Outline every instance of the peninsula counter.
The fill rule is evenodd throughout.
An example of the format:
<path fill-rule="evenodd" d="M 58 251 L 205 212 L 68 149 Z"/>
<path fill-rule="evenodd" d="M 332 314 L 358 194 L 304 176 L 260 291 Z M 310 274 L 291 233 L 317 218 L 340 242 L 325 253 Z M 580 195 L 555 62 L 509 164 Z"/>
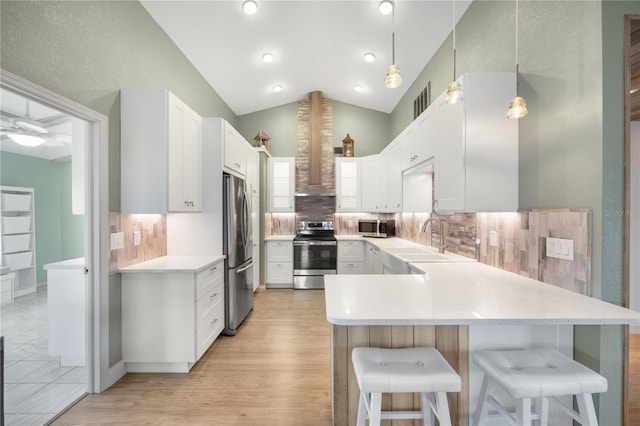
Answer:
<path fill-rule="evenodd" d="M 484 348 L 510 348 L 540 345 L 552 346 L 573 358 L 572 336 L 574 325 L 611 325 L 640 324 L 640 313 L 479 263 L 427 263 L 413 265 L 425 273 L 421 275 L 345 275 L 325 276 L 325 296 L 327 320 L 332 324 L 332 394 L 334 425 L 345 426 L 355 424 L 358 390 L 351 362 L 351 349 L 360 346 L 404 347 L 411 346 L 435 346 L 462 377 L 463 388 L 461 393 L 449 395 L 453 424 L 468 424 L 469 412 L 474 407 L 478 376 L 470 362 L 469 353 Z M 413 394 L 394 394 L 383 401 L 383 408 L 408 409 L 419 406 Z"/>

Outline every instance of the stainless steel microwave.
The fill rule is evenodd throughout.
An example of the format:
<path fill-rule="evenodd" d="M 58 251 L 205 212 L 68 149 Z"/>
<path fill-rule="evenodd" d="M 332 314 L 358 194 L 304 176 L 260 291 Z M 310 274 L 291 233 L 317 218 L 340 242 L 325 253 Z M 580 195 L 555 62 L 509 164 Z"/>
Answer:
<path fill-rule="evenodd" d="M 369 237 L 374 237 L 383 238 L 395 235 L 395 220 L 385 220 L 363 219 L 358 220 L 358 233 L 364 236 Z"/>

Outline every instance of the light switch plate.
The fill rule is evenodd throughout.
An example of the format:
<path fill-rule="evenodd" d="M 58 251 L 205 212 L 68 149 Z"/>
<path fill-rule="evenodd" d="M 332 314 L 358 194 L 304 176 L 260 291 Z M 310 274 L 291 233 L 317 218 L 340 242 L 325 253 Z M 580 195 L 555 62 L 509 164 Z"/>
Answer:
<path fill-rule="evenodd" d="M 498 235 L 497 231 L 491 231 L 489 232 L 490 242 L 490 246 L 495 247 L 499 246 L 498 245 Z"/>
<path fill-rule="evenodd" d="M 552 238 L 548 237 L 546 240 L 546 249 L 547 257 L 551 257 L 556 258 L 567 260 L 574 260 L 574 240 L 568 239 Z"/>
<path fill-rule="evenodd" d="M 110 250 L 116 250 L 123 249 L 124 247 L 124 233 L 122 232 L 117 232 L 119 233 L 114 233 L 110 234 Z"/>
<path fill-rule="evenodd" d="M 141 244 L 141 231 L 134 231 L 133 240 L 133 242 L 134 246 L 137 246 Z"/>

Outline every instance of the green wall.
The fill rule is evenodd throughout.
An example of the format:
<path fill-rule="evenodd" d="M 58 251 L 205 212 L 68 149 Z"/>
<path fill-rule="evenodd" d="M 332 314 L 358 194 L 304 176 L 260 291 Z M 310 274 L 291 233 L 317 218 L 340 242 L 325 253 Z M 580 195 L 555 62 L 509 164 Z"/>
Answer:
<path fill-rule="evenodd" d="M 236 127 L 237 120 L 234 114 L 139 3 L 135 1 L 13 1 L 1 0 L 0 5 L 0 65 L 4 69 L 108 116 L 109 128 L 109 211 L 120 211 L 120 113 L 119 92 L 120 88 L 166 88 L 178 96 L 202 116 L 221 116 Z M 109 292 L 110 366 L 121 360 L 120 280 L 117 276 L 110 278 Z"/>
<path fill-rule="evenodd" d="M 43 268 L 44 264 L 83 256 L 84 231 L 83 226 L 84 221 L 83 216 L 73 216 L 71 210 L 71 170 L 70 163 L 59 165 L 49 160 L 5 152 L 0 152 L 0 185 L 33 188 L 35 201 L 36 259 L 37 283 L 46 282 L 46 272 Z"/>
<path fill-rule="evenodd" d="M 592 274 L 593 296 L 621 305 L 623 294 L 623 79 L 623 44 L 624 14 L 640 13 L 640 1 L 520 1 L 519 39 L 520 93 L 527 101 L 529 115 L 519 121 L 519 208 L 589 207 L 592 211 Z M 515 61 L 515 2 L 475 0 L 456 27 L 457 75 L 469 71 L 513 71 Z M 602 372 L 609 380 L 609 392 L 600 396 L 599 407 L 602 424 L 620 424 L 622 392 L 622 327 L 575 327 L 576 359 Z M 391 119 L 391 135 L 396 136 L 412 119 L 412 101 L 429 80 L 435 97 L 444 91 L 451 78 L 452 66 L 452 41 L 449 37 L 393 111 Z"/>
<path fill-rule="evenodd" d="M 391 140 L 389 131 L 390 115 L 385 113 L 332 100 L 333 114 L 333 146 L 342 146 L 342 141 L 348 133 L 355 141 L 355 150 L 357 157 L 379 153 Z M 295 157 L 297 153 L 297 102 L 244 115 L 238 117 L 238 130 L 249 142 L 254 143 L 253 139 L 261 129 L 265 130 L 271 138 L 269 144 L 272 155 L 278 157 Z"/>

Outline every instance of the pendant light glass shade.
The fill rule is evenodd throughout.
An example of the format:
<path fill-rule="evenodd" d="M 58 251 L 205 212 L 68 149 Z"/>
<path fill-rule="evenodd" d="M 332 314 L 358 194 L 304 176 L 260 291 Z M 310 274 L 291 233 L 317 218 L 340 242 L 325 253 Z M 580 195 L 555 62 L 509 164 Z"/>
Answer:
<path fill-rule="evenodd" d="M 515 46 L 515 52 L 516 62 L 515 66 L 516 80 L 516 96 L 512 100 L 509 105 L 508 111 L 506 116 L 510 119 L 518 119 L 526 116 L 528 112 L 526 105 L 525 99 L 518 94 L 519 67 L 518 60 L 518 19 L 519 15 L 518 0 L 515 0 L 515 7 L 516 23 L 515 27 L 516 31 Z"/>
<path fill-rule="evenodd" d="M 400 86 L 402 82 L 402 78 L 401 77 L 399 68 L 394 64 L 393 64 L 388 68 L 385 79 L 385 84 L 387 88 L 396 88 Z"/>
<path fill-rule="evenodd" d="M 462 102 L 463 98 L 462 87 L 458 81 L 454 81 L 449 84 L 446 93 L 445 102 L 448 104 L 453 104 L 457 103 Z"/>
<path fill-rule="evenodd" d="M 385 79 L 385 86 L 388 88 L 396 88 L 401 85 L 402 81 L 399 68 L 395 64 L 395 6 L 392 10 L 392 65 L 388 68 Z"/>
<path fill-rule="evenodd" d="M 525 99 L 517 95 L 510 103 L 507 115 L 507 118 L 514 119 L 518 119 L 523 117 L 527 115 L 528 111 L 526 105 Z"/>

